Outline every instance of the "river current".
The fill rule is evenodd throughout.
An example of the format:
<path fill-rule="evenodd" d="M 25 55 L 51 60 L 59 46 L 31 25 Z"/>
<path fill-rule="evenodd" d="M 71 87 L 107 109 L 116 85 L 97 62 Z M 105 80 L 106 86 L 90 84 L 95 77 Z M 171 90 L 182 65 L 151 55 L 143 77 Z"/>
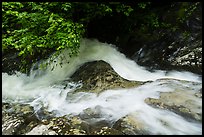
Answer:
<path fill-rule="evenodd" d="M 14 102 L 27 103 L 34 107 L 36 112 L 42 108 L 46 108 L 48 112 L 52 112 L 57 116 L 61 116 L 69 114 L 76 115 L 82 113 L 85 109 L 90 108 L 100 111 L 102 119 L 105 119 L 111 121 L 115 121 L 128 114 L 135 113 L 135 118 L 136 117 L 143 121 L 146 128 L 148 130 L 153 134 L 202 134 L 202 123 L 188 121 L 182 117 L 170 111 L 153 108 L 145 103 L 144 100 L 149 97 L 154 98 L 158 98 L 160 92 L 168 92 L 174 90 L 173 87 L 162 85 L 161 82 L 155 80 L 162 78 L 172 78 L 176 79 L 202 83 L 201 78 L 197 75 L 190 72 L 186 72 L 157 70 L 153 72 L 148 71 L 145 67 L 139 66 L 136 62 L 125 57 L 125 55 L 119 52 L 115 46 L 110 44 L 100 42 L 96 40 L 83 39 L 81 42 L 79 56 L 70 59 L 69 55 L 69 51 L 65 50 L 61 53 L 59 57 L 55 59 L 57 63 L 62 58 L 70 63 L 65 63 L 61 66 L 53 62 L 49 64 L 46 70 L 40 70 L 33 67 L 29 76 L 18 72 L 16 74 L 10 75 L 6 73 L 2 73 L 2 98 L 3 102 Z M 72 93 L 74 87 L 80 86 L 80 83 L 68 83 L 73 87 L 64 89 L 62 85 L 58 84 L 61 81 L 66 80 L 82 65 L 88 61 L 102 60 L 110 64 L 115 71 L 122 77 L 128 80 L 141 81 L 147 81 L 151 80 L 155 82 L 145 84 L 138 87 L 127 89 L 107 90 L 98 95 L 94 93 L 85 93 L 81 92 L 77 93 Z M 202 86 L 196 86 L 192 92 L 199 90 Z M 35 65 L 36 66 L 43 62 L 49 62 L 49 60 L 44 60 Z M 161 121 L 166 122 L 168 126 L 164 126 Z M 197 101 L 197 103 L 202 103 L 202 99 Z M 187 87 L 192 85 L 183 85 Z"/>

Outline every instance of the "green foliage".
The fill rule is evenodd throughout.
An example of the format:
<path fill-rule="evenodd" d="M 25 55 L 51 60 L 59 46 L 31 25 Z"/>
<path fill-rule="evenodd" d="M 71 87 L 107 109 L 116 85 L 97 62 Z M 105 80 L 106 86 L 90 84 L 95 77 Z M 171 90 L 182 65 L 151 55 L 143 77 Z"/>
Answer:
<path fill-rule="evenodd" d="M 114 15 L 114 13 L 120 13 L 122 15 L 129 16 L 129 15 L 133 10 L 130 6 L 123 4 L 119 2 L 101 3 L 90 2 L 86 3 L 76 2 L 71 4 L 74 10 L 73 15 L 72 13 L 73 17 L 72 18 L 77 22 L 83 23 L 86 28 L 86 25 L 93 19 L 95 19 L 103 17 L 107 15 Z"/>
<path fill-rule="evenodd" d="M 184 23 L 192 14 L 197 8 L 197 7 L 199 4 L 199 2 L 197 2 L 193 4 L 187 3 L 183 3 L 183 5 L 181 6 L 183 6 L 178 12 L 178 16 L 177 20 L 181 23 Z"/>
<path fill-rule="evenodd" d="M 142 9 L 145 9 L 147 5 L 151 4 L 151 2 L 140 2 L 139 4 L 138 2 L 138 7 Z"/>
<path fill-rule="evenodd" d="M 138 23 L 139 21 L 141 25 L 137 28 L 141 28 L 139 29 L 144 32 L 152 31 L 160 29 L 167 29 L 171 31 L 172 32 L 181 31 L 181 29 L 185 29 L 185 25 L 186 21 L 190 19 L 195 13 L 196 9 L 200 6 L 200 2 L 178 2 L 170 3 L 169 5 L 165 5 L 165 7 L 156 7 L 155 9 L 149 10 L 146 4 L 141 2 L 142 3 L 138 3 L 138 5 L 142 10 L 143 8 L 144 14 L 140 15 L 139 13 L 137 17 Z M 166 11 L 162 10 L 165 9 L 166 9 Z"/>
<path fill-rule="evenodd" d="M 79 49 L 80 40 L 84 35 L 87 23 L 92 19 L 112 14 L 114 11 L 118 12 L 127 16 L 131 13 L 133 9 L 129 6 L 123 4 L 117 3 L 84 3 L 76 2 L 72 3 L 66 2 L 2 2 L 2 20 L 3 18 L 2 27 L 3 31 L 2 40 L 2 51 L 4 52 L 13 49 L 17 50 L 22 60 L 21 69 L 25 70 L 29 63 L 33 63 L 40 59 L 47 57 L 54 52 L 56 57 L 58 56 L 63 49 L 70 49 L 70 56 L 78 55 Z M 45 66 L 41 67 L 45 69 Z"/>
<path fill-rule="evenodd" d="M 78 53 L 79 43 L 80 39 L 84 32 L 83 24 L 73 22 L 71 19 L 64 18 L 57 13 L 50 10 L 54 7 L 59 7 L 66 11 L 70 8 L 71 5 L 67 3 L 39 3 L 31 2 L 21 3 L 17 2 L 17 3 L 13 2 L 11 3 L 7 2 L 3 2 L 2 6 L 3 18 L 3 24 L 2 28 L 6 33 L 3 34 L 2 44 L 3 42 L 3 50 L 15 49 L 19 52 L 19 56 L 22 56 L 23 62 L 22 60 L 22 65 L 25 66 L 30 62 L 34 62 L 38 56 L 42 57 L 51 54 L 50 51 L 55 51 L 59 52 L 63 49 L 67 48 L 71 50 L 70 54 L 74 55 Z"/>
<path fill-rule="evenodd" d="M 190 37 L 190 33 L 188 31 L 184 31 L 182 34 L 184 39 L 186 39 Z"/>
<path fill-rule="evenodd" d="M 133 10 L 134 9 L 130 6 L 122 4 L 116 6 L 116 10 L 118 13 L 122 13 L 127 16 L 131 15 L 130 14 Z"/>
<path fill-rule="evenodd" d="M 147 25 L 151 28 L 156 28 L 160 27 L 160 22 L 159 24 L 158 16 L 154 13 L 149 14 L 147 17 L 146 15 L 146 19 L 145 17 L 147 23 L 149 23 Z"/>

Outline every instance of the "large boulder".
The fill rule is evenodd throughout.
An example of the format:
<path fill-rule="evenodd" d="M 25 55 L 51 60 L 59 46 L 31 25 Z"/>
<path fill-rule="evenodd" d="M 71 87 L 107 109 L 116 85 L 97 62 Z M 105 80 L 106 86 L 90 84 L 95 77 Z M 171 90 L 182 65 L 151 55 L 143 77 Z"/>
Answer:
<path fill-rule="evenodd" d="M 77 89 L 76 92 L 81 92 L 79 91 L 88 92 L 92 92 L 99 93 L 105 90 L 111 89 L 124 88 L 129 88 L 138 86 L 142 84 L 144 82 L 134 81 L 130 81 L 123 78 L 117 74 L 109 64 L 105 62 L 100 60 L 101 61 L 95 61 L 86 63 L 79 68 L 71 77 L 71 81 L 77 82 L 81 81 L 82 83 L 82 87 Z"/>

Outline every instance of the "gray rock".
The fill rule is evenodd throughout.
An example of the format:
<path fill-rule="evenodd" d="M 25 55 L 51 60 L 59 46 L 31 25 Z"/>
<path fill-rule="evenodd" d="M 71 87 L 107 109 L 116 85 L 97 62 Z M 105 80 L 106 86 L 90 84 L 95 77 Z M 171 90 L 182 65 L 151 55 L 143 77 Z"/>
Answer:
<path fill-rule="evenodd" d="M 172 91 L 166 92 L 160 92 L 160 96 L 159 99 L 151 98 L 149 98 L 145 99 L 145 102 L 150 105 L 157 108 L 163 109 L 167 109 L 176 113 L 188 119 L 194 119 L 192 120 L 202 121 L 202 98 L 199 97 L 203 94 L 199 92 L 199 88 L 201 85 L 201 83 L 192 82 L 188 81 L 180 80 L 160 79 L 160 81 L 163 81 L 166 86 L 174 87 Z M 188 85 L 193 85 L 191 86 L 186 86 Z"/>
<path fill-rule="evenodd" d="M 31 130 L 31 131 L 25 134 L 26 135 L 57 135 L 57 133 L 51 130 L 48 129 L 50 128 L 46 125 L 39 125 L 35 127 Z"/>
<path fill-rule="evenodd" d="M 34 114 L 33 108 L 31 106 L 23 104 L 15 104 L 3 103 L 2 106 L 2 135 L 14 135 L 23 134 L 29 131 L 39 123 L 37 122 L 39 122 L 37 118 Z"/>

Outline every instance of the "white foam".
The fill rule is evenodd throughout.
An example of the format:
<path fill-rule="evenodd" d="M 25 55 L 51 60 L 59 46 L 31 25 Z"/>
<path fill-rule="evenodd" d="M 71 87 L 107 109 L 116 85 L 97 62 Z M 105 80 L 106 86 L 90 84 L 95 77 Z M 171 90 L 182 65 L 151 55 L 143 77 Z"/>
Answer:
<path fill-rule="evenodd" d="M 110 64 L 117 73 L 122 77 L 129 80 L 143 81 L 154 80 L 161 78 L 171 78 L 191 81 L 202 82 L 198 75 L 188 72 L 169 71 L 169 72 L 158 70 L 154 72 L 150 72 L 133 61 L 125 57 L 125 55 L 117 51 L 117 49 L 112 45 L 111 45 L 94 40 L 83 39 L 81 43 L 80 52 L 79 56 L 70 59 L 68 55 L 68 51 L 66 50 L 61 53 L 64 59 L 69 60 L 70 64 L 64 64 L 61 68 L 58 64 L 52 72 L 51 68 L 56 64 L 51 63 L 45 71 L 37 70 L 33 70 L 30 76 L 19 73 L 13 75 L 9 75 L 5 73 L 2 73 L 2 97 L 3 101 L 9 100 L 30 102 L 35 108 L 37 110 L 43 107 L 48 108 L 48 111 L 57 113 L 55 115 L 61 116 L 67 114 L 81 114 L 85 108 L 94 108 L 99 106 L 103 117 L 112 121 L 115 121 L 128 114 L 134 112 L 138 112 L 139 118 L 143 121 L 153 134 L 202 134 L 202 125 L 200 124 L 192 123 L 173 113 L 168 111 L 160 110 L 153 108 L 144 103 L 144 98 L 150 97 L 159 98 L 159 92 L 171 91 L 173 87 L 168 87 L 162 84 L 158 81 L 151 83 L 147 83 L 144 85 L 137 88 L 127 89 L 109 90 L 105 91 L 98 96 L 93 93 L 72 93 L 72 89 L 64 89 L 60 86 L 52 86 L 58 82 L 67 79 L 82 65 L 86 62 L 97 60 L 103 60 Z M 161 120 L 166 121 L 169 126 L 162 125 Z M 58 61 L 59 57 L 55 60 Z M 200 104 L 200 101 L 196 102 Z M 202 88 L 198 86 L 197 88 Z"/>

